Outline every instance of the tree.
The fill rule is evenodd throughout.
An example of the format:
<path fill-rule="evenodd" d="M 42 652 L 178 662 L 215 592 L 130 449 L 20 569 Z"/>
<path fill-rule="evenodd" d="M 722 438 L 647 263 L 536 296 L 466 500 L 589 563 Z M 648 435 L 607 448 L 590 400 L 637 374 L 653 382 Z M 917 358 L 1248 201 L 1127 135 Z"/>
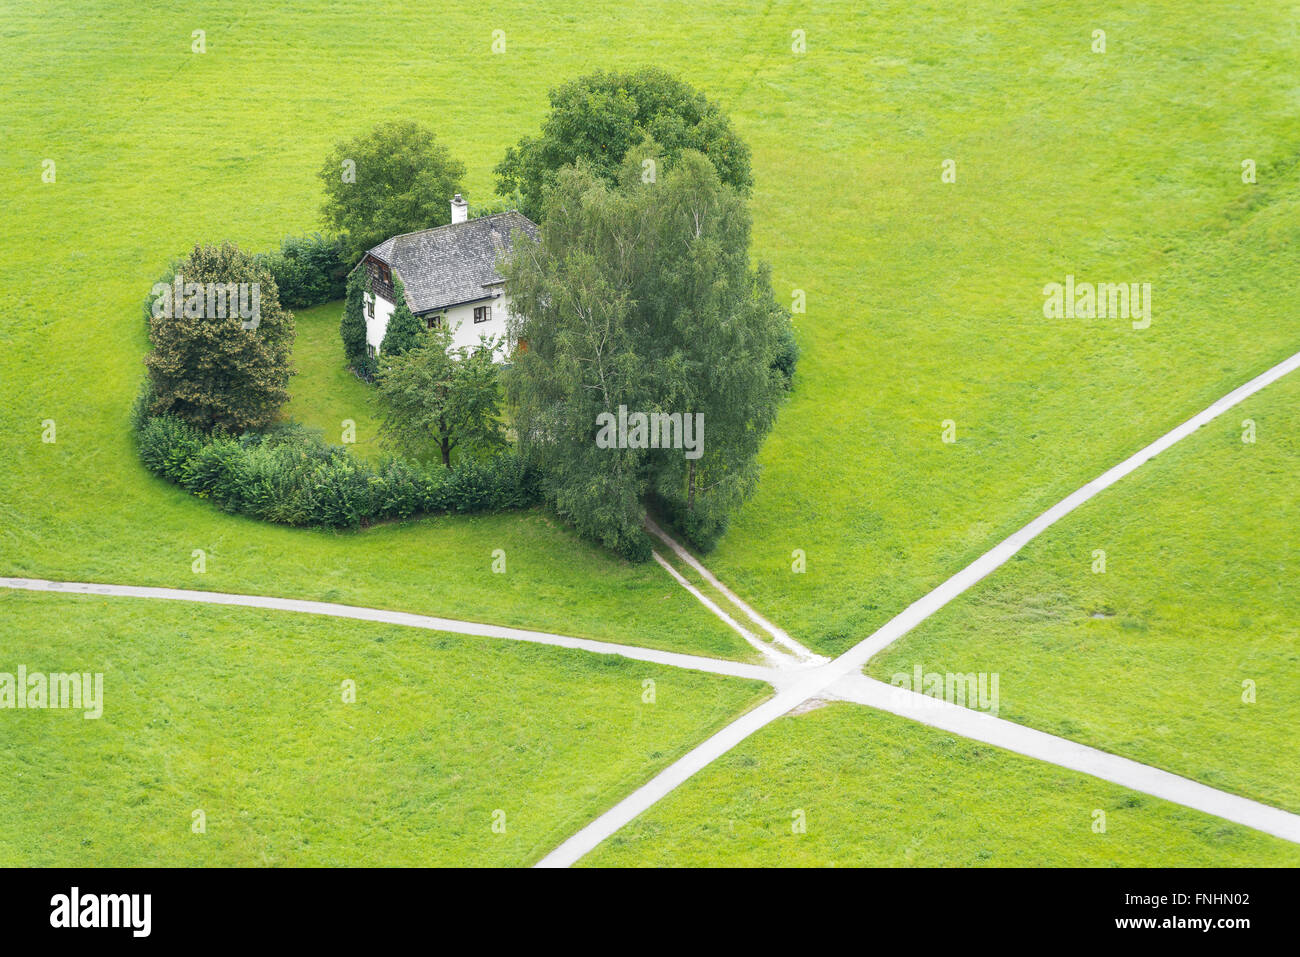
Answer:
<path fill-rule="evenodd" d="M 348 277 L 344 309 L 340 327 L 340 333 L 347 363 L 357 374 L 367 377 L 372 371 L 367 346 L 367 327 L 365 315 L 365 296 L 368 284 L 366 269 L 357 267 Z"/>
<path fill-rule="evenodd" d="M 648 306 L 649 328 L 645 349 L 657 371 L 657 386 L 665 401 L 701 413 L 707 430 L 700 458 L 662 454 L 654 458 L 650 481 L 652 495 L 696 545 L 707 549 L 726 528 L 728 517 L 752 493 L 758 478 L 757 453 L 775 421 L 777 407 L 784 390 L 784 377 L 774 365 L 790 315 L 775 301 L 766 264 L 750 267 L 750 218 L 742 197 L 722 184 L 709 161 L 699 153 L 687 151 L 670 170 L 659 190 L 653 185 L 641 188 L 642 201 L 658 210 L 655 266 L 633 293 Z"/>
<path fill-rule="evenodd" d="M 150 415 L 172 414 L 202 429 L 237 432 L 269 426 L 289 394 L 287 388 L 294 335 L 294 317 L 279 302 L 277 285 L 268 270 L 232 243 L 217 246 L 197 246 L 176 269 L 172 281 L 155 285 L 150 310 L 150 337 L 153 348 L 145 360 L 152 392 Z"/>
<path fill-rule="evenodd" d="M 439 329 L 428 334 L 424 343 L 384 364 L 377 379 L 382 406 L 382 433 L 403 452 L 423 459 L 435 447 L 444 466 L 450 467 L 453 451 L 481 453 L 499 449 L 505 445 L 499 414 L 501 391 L 498 369 L 492 360 L 492 342 L 475 351 L 464 349 L 450 351 L 451 332 Z"/>
<path fill-rule="evenodd" d="M 773 366 L 785 313 L 773 298 L 766 270 L 749 265 L 750 222 L 743 195 L 722 182 L 711 162 L 697 151 L 683 151 L 652 184 L 640 181 L 643 154 L 634 150 L 626 160 L 617 189 L 584 163 L 560 172 L 548 197 L 540 245 L 525 248 L 503 267 L 514 313 L 511 333 L 529 342 L 506 379 L 522 450 L 541 467 L 544 491 L 558 512 L 586 534 L 632 558 L 649 557 L 642 529 L 646 498 L 653 497 L 697 544 L 707 547 L 725 526 L 727 516 L 751 492 L 757 477 L 756 452 L 772 425 L 782 388 L 780 374 Z M 630 414 L 701 416 L 706 429 L 698 454 L 686 455 L 686 448 L 604 447 L 599 442 L 598 416 L 617 413 L 622 405 Z"/>
<path fill-rule="evenodd" d="M 340 143 L 330 152 L 319 174 L 324 186 L 325 200 L 321 209 L 323 221 L 342 236 L 351 263 L 357 261 L 366 250 L 394 235 L 447 224 L 450 220 L 450 202 L 466 172 L 464 164 L 454 159 L 430 129 L 411 121 L 388 121 L 349 141 Z"/>
<path fill-rule="evenodd" d="M 649 139 L 657 143 L 665 159 L 673 161 L 685 150 L 698 150 L 710 159 L 723 182 L 746 194 L 752 184 L 749 150 L 718 106 L 686 83 L 655 67 L 628 73 L 599 72 L 575 79 L 550 92 L 551 111 L 537 138 L 526 137 L 509 149 L 495 171 L 500 195 L 519 194 L 521 211 L 535 220 L 545 215 L 544 194 L 554 184 L 560 169 L 584 159 L 594 174 L 613 185 L 629 150 Z"/>
<path fill-rule="evenodd" d="M 380 347 L 380 354 L 386 356 L 398 356 L 418 347 L 427 341 L 427 330 L 414 316 L 406 302 L 402 281 L 394 277 L 394 288 L 396 299 L 396 304 L 388 322 Z"/>

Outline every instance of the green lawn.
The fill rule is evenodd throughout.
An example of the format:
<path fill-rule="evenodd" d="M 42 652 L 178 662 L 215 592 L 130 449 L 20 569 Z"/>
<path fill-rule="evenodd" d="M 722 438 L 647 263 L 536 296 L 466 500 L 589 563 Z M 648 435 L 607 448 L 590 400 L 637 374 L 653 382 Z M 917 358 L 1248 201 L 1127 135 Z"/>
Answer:
<path fill-rule="evenodd" d="M 791 634 L 825 653 L 844 650 L 1056 501 L 1243 382 L 1300 349 L 1292 260 L 1300 237 L 1300 131 L 1293 120 L 1300 53 L 1292 12 L 1277 5 L 1155 2 L 1105 5 L 910 2 L 822 8 L 777 3 L 766 21 L 770 35 L 743 60 L 752 74 L 734 106 L 755 149 L 757 247 L 774 262 L 777 291 L 805 290 L 808 314 L 797 318 L 804 351 L 795 392 L 763 454 L 764 480 L 711 559 L 712 571 Z M 1069 273 L 1089 282 L 1152 282 L 1155 318 L 1145 331 L 1121 320 L 1045 320 L 1041 287 Z M 796 25 L 808 31 L 806 57 L 782 56 L 781 39 Z M 1259 183 L 1241 183 L 1241 159 L 1259 163 Z M 1091 31 L 1107 29 L 1108 53 L 1090 53 Z M 957 183 L 939 181 L 944 158 L 957 159 Z M 940 442 L 942 421 L 957 422 L 957 443 Z M 807 573 L 791 573 L 792 550 L 806 552 Z"/>
<path fill-rule="evenodd" d="M 345 442 L 345 423 L 351 422 L 354 442 L 350 447 L 353 453 L 365 458 L 377 458 L 385 450 L 379 439 L 379 408 L 373 387 L 364 383 L 352 374 L 344 362 L 339 332 L 343 303 L 338 301 L 295 312 L 296 336 L 293 359 L 297 374 L 292 381 L 292 399 L 283 410 L 284 417 L 320 431 L 328 442 L 339 445 Z"/>
<path fill-rule="evenodd" d="M 1280 839 L 1104 782 L 862 707 L 839 703 L 770 724 L 597 848 L 582 864 L 603 866 L 1300 866 L 1300 848 Z M 1103 812 L 1105 833 L 1094 833 L 1095 810 Z M 806 832 L 792 833 L 800 810 Z"/>
<path fill-rule="evenodd" d="M 591 654 L 309 616 L 131 600 L 0 593 L 0 670 L 103 672 L 105 711 L 97 721 L 69 711 L 5 711 L 0 747 L 0 866 L 516 865 L 530 863 L 700 739 L 766 695 L 766 686 Z M 356 682 L 356 703 L 342 703 L 342 681 Z M 206 815 L 206 834 L 191 833 L 194 809 Z M 505 811 L 505 834 L 491 829 L 496 810 Z M 654 680 L 654 703 L 643 702 L 645 680 Z"/>
<path fill-rule="evenodd" d="M 999 673 L 1000 716 L 1139 760 L 1260 801 L 1300 813 L 1300 700 L 1296 694 L 1300 658 L 1300 509 L 1294 490 L 1300 470 L 1300 378 L 1280 381 L 1155 459 L 1054 526 L 1009 563 L 868 664 L 868 672 L 884 679 L 921 663 L 925 671 Z M 1242 443 L 1242 422 L 1255 422 L 1256 442 Z M 1093 573 L 1094 549 L 1105 551 L 1105 573 Z M 1253 682 L 1255 701 L 1243 701 L 1244 682 Z"/>

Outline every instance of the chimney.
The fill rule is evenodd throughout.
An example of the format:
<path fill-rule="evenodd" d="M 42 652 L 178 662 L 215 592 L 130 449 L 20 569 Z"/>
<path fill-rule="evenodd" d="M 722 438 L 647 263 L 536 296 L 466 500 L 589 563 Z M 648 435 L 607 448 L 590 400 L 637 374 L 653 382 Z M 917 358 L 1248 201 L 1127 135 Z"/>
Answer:
<path fill-rule="evenodd" d="M 467 220 L 468 204 L 462 197 L 458 192 L 451 202 L 451 224 L 463 223 Z"/>

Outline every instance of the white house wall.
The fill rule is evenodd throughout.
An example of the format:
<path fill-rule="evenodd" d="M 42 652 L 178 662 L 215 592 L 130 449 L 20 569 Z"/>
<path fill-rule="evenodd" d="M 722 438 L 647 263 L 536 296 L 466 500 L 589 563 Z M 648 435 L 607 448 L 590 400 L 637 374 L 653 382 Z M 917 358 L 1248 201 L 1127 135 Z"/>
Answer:
<path fill-rule="evenodd" d="M 374 302 L 374 316 L 370 318 L 368 309 L 366 318 L 367 334 L 367 343 L 374 347 L 375 352 L 378 353 L 391 316 L 394 310 L 394 304 L 382 297 L 373 295 L 370 291 L 365 293 L 367 303 Z"/>
<path fill-rule="evenodd" d="M 499 341 L 496 356 L 499 361 L 507 353 L 502 345 L 506 340 L 506 325 L 508 305 L 508 298 L 504 295 L 482 302 L 452 307 L 445 312 L 445 322 L 453 334 L 453 348 L 467 347 L 477 349 L 483 336 L 490 336 Z M 491 316 L 486 322 L 473 323 L 474 307 L 488 306 L 491 310 Z"/>
<path fill-rule="evenodd" d="M 498 341 L 497 360 L 503 359 L 508 352 L 502 345 L 507 339 L 508 297 L 503 294 L 494 298 L 475 303 L 455 306 L 444 311 L 444 321 L 453 334 L 452 348 L 478 348 L 482 336 L 490 336 Z M 376 297 L 366 292 L 367 300 L 375 299 L 375 314 L 373 318 L 367 316 L 367 342 L 379 352 L 390 319 L 394 310 L 394 304 L 382 297 Z M 473 320 L 474 308 L 487 305 L 491 310 L 491 319 L 476 324 Z"/>

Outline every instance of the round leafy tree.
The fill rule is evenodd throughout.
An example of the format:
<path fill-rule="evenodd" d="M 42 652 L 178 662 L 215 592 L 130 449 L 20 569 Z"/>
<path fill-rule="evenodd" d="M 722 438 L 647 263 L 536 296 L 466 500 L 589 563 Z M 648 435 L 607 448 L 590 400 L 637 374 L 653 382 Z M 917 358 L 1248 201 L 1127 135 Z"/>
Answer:
<path fill-rule="evenodd" d="M 167 282 L 156 284 L 151 297 L 149 331 L 153 349 L 146 358 L 152 398 L 148 410 L 151 415 L 170 414 L 203 429 L 237 432 L 269 426 L 288 397 L 295 317 L 281 306 L 277 286 L 268 269 L 230 242 L 217 246 L 196 246 Z"/>
<path fill-rule="evenodd" d="M 752 184 L 749 149 L 732 128 L 729 118 L 717 105 L 683 81 L 656 67 L 627 73 L 599 72 L 578 78 L 550 92 L 551 112 L 543 124 L 540 136 L 521 140 L 517 147 L 511 147 L 495 170 L 501 196 L 519 195 L 521 211 L 538 222 L 544 213 L 543 199 L 560 169 L 581 160 L 608 184 L 615 185 L 627 152 L 644 141 L 653 139 L 662 158 L 671 163 L 685 150 L 699 151 L 710 160 L 722 183 L 747 193 Z"/>
<path fill-rule="evenodd" d="M 326 197 L 321 210 L 324 223 L 343 235 L 346 250 L 353 263 L 368 249 L 394 235 L 447 224 L 450 220 L 450 198 L 457 192 L 464 192 L 459 185 L 466 172 L 464 164 L 454 159 L 430 129 L 411 121 L 390 121 L 333 148 L 319 174 Z"/>
<path fill-rule="evenodd" d="M 774 422 L 783 382 L 773 363 L 788 315 L 774 299 L 766 267 L 750 265 L 750 218 L 741 193 L 721 182 L 711 162 L 699 152 L 685 150 L 653 185 L 640 181 L 640 153 L 627 157 L 621 188 L 610 187 L 583 162 L 561 172 L 547 199 L 547 215 L 536 254 L 512 257 L 503 267 L 512 299 L 511 335 L 529 344 L 517 355 L 506 380 L 521 451 L 540 467 L 544 493 L 559 514 L 585 534 L 631 559 L 650 557 L 642 529 L 646 501 L 653 500 L 695 544 L 706 549 L 725 528 L 727 519 L 752 492 L 757 481 L 759 448 Z M 601 418 L 642 418 L 657 440 L 630 432 L 616 442 L 601 441 Z"/>

